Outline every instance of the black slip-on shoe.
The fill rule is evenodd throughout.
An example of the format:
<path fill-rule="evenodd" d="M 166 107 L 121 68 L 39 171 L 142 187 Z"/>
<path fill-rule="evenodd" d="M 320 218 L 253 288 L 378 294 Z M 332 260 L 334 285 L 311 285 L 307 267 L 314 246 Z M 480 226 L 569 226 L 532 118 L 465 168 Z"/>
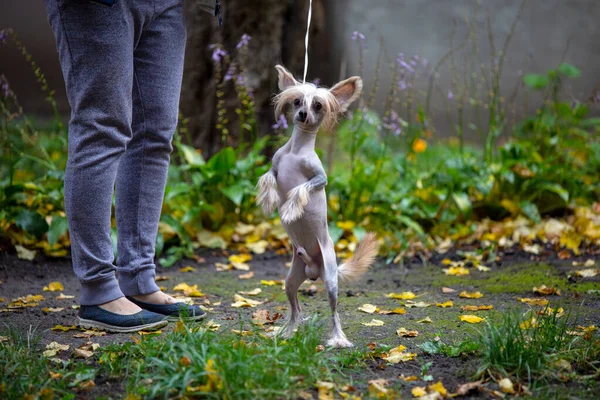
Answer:
<path fill-rule="evenodd" d="M 191 305 L 181 302 L 173 304 L 153 304 L 141 301 L 127 295 L 127 299 L 145 310 L 165 316 L 167 316 L 167 320 L 171 321 L 175 321 L 182 317 L 192 320 L 199 320 L 205 317 L 206 315 L 205 311 L 198 305 Z"/>
<path fill-rule="evenodd" d="M 128 315 L 117 314 L 103 309 L 98 306 L 81 306 L 78 314 L 79 326 L 88 329 L 97 329 L 112 332 L 123 333 L 134 332 L 142 330 L 157 330 L 167 325 L 168 321 L 164 315 L 151 312 L 146 309 L 134 314 Z"/>

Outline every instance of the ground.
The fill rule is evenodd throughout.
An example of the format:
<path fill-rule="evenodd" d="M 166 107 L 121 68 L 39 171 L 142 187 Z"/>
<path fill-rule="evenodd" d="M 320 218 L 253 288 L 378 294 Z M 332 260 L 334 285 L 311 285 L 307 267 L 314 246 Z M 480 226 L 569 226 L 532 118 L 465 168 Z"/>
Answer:
<path fill-rule="evenodd" d="M 417 353 L 415 360 L 391 365 L 379 358 L 370 359 L 365 368 L 352 372 L 350 378 L 359 391 L 365 392 L 370 380 L 384 378 L 399 382 L 398 376 L 421 376 L 423 364 L 433 362 L 426 373 L 433 377 L 433 382 L 441 381 L 450 392 L 454 392 L 458 385 L 473 381 L 477 361 L 467 356 L 453 357 L 425 354 L 418 345 L 439 338 L 445 343 L 457 343 L 478 333 L 483 324 L 470 324 L 459 320 L 460 315 L 473 314 L 490 319 L 496 318 L 500 313 L 516 309 L 526 311 L 530 306 L 516 299 L 541 297 L 531 292 L 534 286 L 546 285 L 561 290 L 561 295 L 545 296 L 553 307 L 561 307 L 576 313 L 577 323 L 583 326 L 600 325 L 600 276 L 583 279 L 568 278 L 577 268 L 572 261 L 585 262 L 590 256 L 559 260 L 551 249 L 543 250 L 538 256 L 513 249 L 498 253 L 497 261 L 485 264 L 492 269 L 484 273 L 472 267 L 468 276 L 448 276 L 443 273 L 444 259 L 459 260 L 463 258 L 454 250 L 426 261 L 416 258 L 405 261 L 403 265 L 387 265 L 381 261 L 357 284 L 340 287 L 339 311 L 345 332 L 359 350 L 373 343 L 407 347 L 407 351 Z M 221 325 L 218 331 L 225 332 L 240 328 L 240 319 L 245 322 L 244 328 L 248 329 L 252 312 L 261 309 L 287 314 L 287 301 L 281 285 L 263 285 L 262 280 L 279 282 L 286 276 L 288 257 L 269 253 L 254 256 L 249 263 L 254 275 L 251 279 L 239 279 L 246 271 L 235 270 L 216 271 L 215 263 L 227 263 L 227 256 L 216 252 L 203 252 L 198 260 L 185 260 L 170 268 L 157 267 L 157 275 L 169 277 L 157 283 L 170 292 L 179 283 L 195 284 L 207 296 L 193 299 L 208 309 L 208 319 Z M 0 296 L 6 300 L 3 306 L 12 299 L 30 294 L 42 294 L 45 298 L 38 306 L 0 314 L 0 323 L 16 329 L 23 334 L 33 329 L 41 334 L 40 349 L 53 341 L 78 347 L 89 339 L 73 337 L 74 331 L 58 332 L 49 330 L 58 324 L 68 326 L 76 323 L 76 302 L 79 292 L 79 286 L 68 259 L 55 260 L 38 258 L 33 262 L 20 260 L 14 254 L 0 254 Z M 600 384 L 596 381 L 591 383 L 567 383 L 551 382 L 532 389 L 536 398 L 590 398 L 600 390 Z M 307 283 L 301 289 L 300 300 L 304 312 L 327 321 L 330 315 L 326 295 L 320 282 Z M 120 397 L 125 389 L 119 381 L 96 379 L 96 390 L 81 397 L 96 397 L 100 394 Z M 250 291 L 256 288 L 263 289 L 258 296 L 244 296 L 264 303 L 255 308 L 232 308 L 233 295 L 241 291 Z M 388 298 L 387 293 L 413 292 L 417 296 L 413 301 L 431 303 L 430 307 L 407 307 L 407 301 Z M 357 309 L 364 304 L 373 304 L 385 311 L 402 306 L 407 313 L 387 315 L 368 314 Z M 132 341 L 132 334 L 111 334 L 93 339 L 102 346 Z M 62 282 L 66 295 L 75 295 L 75 299 L 55 300 L 59 292 L 45 292 L 41 289 L 53 281 Z M 423 381 L 401 382 L 398 386 L 404 398 L 411 398 L 411 387 L 427 385 Z M 460 308 L 465 305 L 494 305 L 491 311 L 464 312 Z M 401 327 L 419 332 L 417 337 L 399 337 L 395 331 Z M 484 296 L 477 299 L 459 298 L 461 291 L 480 291 Z M 384 326 L 363 326 L 373 319 L 384 321 Z M 43 307 L 62 307 L 62 312 L 44 312 Z M 435 306 L 452 299 L 453 306 L 445 308 Z M 469 398 L 489 398 L 489 393 L 479 393 Z M 180 272 L 186 266 L 193 266 L 194 272 Z M 441 292 L 443 287 L 456 290 L 450 293 Z M 427 317 L 431 319 L 430 323 L 418 322 Z M 316 286 L 316 293 L 311 293 L 311 285 Z M 173 327 L 163 329 L 163 335 Z"/>

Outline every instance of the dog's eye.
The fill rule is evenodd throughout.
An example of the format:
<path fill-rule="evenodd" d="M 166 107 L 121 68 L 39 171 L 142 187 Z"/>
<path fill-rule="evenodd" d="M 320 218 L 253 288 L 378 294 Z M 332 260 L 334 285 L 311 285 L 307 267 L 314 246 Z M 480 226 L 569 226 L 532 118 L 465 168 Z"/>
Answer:
<path fill-rule="evenodd" d="M 294 106 L 298 107 L 300 104 L 300 99 L 296 98 L 298 99 L 295 99 L 293 103 L 294 105 Z"/>
<path fill-rule="evenodd" d="M 316 102 L 314 105 L 314 109 L 318 111 L 320 111 L 322 108 L 323 107 L 321 103 L 320 102 Z"/>

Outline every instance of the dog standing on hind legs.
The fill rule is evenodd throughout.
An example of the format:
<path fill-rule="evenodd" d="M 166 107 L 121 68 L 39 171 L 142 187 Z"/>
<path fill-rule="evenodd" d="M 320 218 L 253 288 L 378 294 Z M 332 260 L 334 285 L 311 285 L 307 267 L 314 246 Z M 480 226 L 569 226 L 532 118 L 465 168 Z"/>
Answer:
<path fill-rule="evenodd" d="M 333 242 L 328 233 L 327 218 L 327 203 L 325 189 L 327 178 L 323 166 L 315 151 L 315 142 L 318 129 L 322 125 L 330 128 L 337 120 L 338 116 L 348 108 L 359 96 L 362 89 L 361 77 L 352 77 L 336 84 L 332 89 L 319 88 L 309 83 L 300 84 L 283 66 L 277 65 L 278 83 L 281 92 L 275 97 L 276 117 L 280 117 L 286 107 L 292 107 L 294 128 L 290 140 L 274 154 L 271 169 L 259 179 L 257 202 L 268 216 L 277 206 L 284 227 L 290 238 L 294 251 L 291 267 L 286 278 L 286 292 L 291 308 L 291 313 L 283 332 L 283 336 L 291 336 L 301 320 L 301 311 L 297 293 L 300 286 L 307 278 L 313 280 L 321 278 L 327 291 L 333 316 L 333 330 L 326 345 L 337 347 L 351 347 L 352 343 L 346 337 L 342 329 L 337 309 L 338 289 L 338 278 L 344 281 L 355 281 L 366 272 L 376 257 L 379 245 L 374 234 L 368 232 L 358 245 L 352 259 L 338 267 Z"/>

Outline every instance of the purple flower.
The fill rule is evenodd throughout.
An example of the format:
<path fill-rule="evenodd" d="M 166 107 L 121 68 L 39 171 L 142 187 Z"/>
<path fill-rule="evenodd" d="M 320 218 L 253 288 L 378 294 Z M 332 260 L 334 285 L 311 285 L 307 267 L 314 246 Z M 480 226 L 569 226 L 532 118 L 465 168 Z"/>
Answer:
<path fill-rule="evenodd" d="M 452 100 L 454 99 L 454 95 L 452 91 L 448 91 L 448 95 L 447 96 L 448 100 Z"/>
<path fill-rule="evenodd" d="M 224 81 L 228 81 L 232 80 L 235 74 L 236 70 L 235 64 L 233 63 L 231 63 L 224 77 Z"/>
<path fill-rule="evenodd" d="M 282 130 L 288 129 L 288 125 L 286 117 L 282 114 L 279 118 L 276 123 L 272 125 L 272 128 L 275 129 L 284 129 Z"/>
<path fill-rule="evenodd" d="M 1 30 L 0 33 L 0 43 L 4 44 L 5 42 L 6 44 L 6 32 L 3 30 Z"/>
<path fill-rule="evenodd" d="M 240 86 L 244 85 L 245 79 L 244 81 L 244 76 L 240 74 L 241 75 L 237 75 L 236 80 L 237 85 L 241 85 Z"/>
<path fill-rule="evenodd" d="M 428 60 L 424 58 L 423 60 L 422 58 L 422 63 L 423 67 L 427 67 L 429 65 L 429 61 Z"/>
<path fill-rule="evenodd" d="M 401 91 L 403 91 L 407 89 L 409 87 L 404 80 L 400 80 L 398 83 L 398 86 Z"/>
<path fill-rule="evenodd" d="M 227 52 L 220 47 L 216 45 L 212 45 L 208 48 L 214 49 L 211 57 L 212 59 L 215 63 L 219 63 L 221 62 L 223 57 L 227 55 Z"/>
<path fill-rule="evenodd" d="M 389 115 L 384 116 L 383 121 L 383 127 L 394 134 L 395 136 L 399 136 L 402 132 L 402 126 L 403 120 L 399 117 L 395 111 L 391 111 Z"/>
<path fill-rule="evenodd" d="M 353 41 L 357 41 L 364 42 L 366 39 L 365 35 L 357 31 L 354 31 L 351 38 Z"/>
<path fill-rule="evenodd" d="M 252 37 L 244 33 L 241 38 L 240 42 L 237 44 L 236 48 L 238 48 L 238 49 L 242 47 L 248 46 L 249 42 L 252 38 Z"/>

